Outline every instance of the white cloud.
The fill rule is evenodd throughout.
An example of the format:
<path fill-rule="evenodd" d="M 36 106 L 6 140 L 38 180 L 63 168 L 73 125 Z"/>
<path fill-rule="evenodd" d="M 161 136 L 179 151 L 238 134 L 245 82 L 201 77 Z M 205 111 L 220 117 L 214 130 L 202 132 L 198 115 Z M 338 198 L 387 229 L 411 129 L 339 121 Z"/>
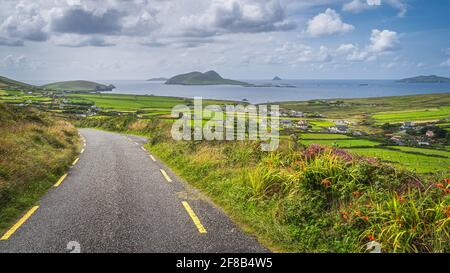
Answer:
<path fill-rule="evenodd" d="M 398 10 L 398 16 L 401 17 L 405 16 L 405 15 L 407 11 L 407 5 L 401 0 L 352 0 L 352 1 L 344 4 L 342 8 L 342 10 L 348 12 L 359 13 L 363 11 L 379 7 L 380 6 L 385 2 L 386 3 L 392 7 Z"/>
<path fill-rule="evenodd" d="M 10 16 L 7 17 L 0 26 L 0 33 L 4 33 L 10 37 L 15 38 L 26 40 L 37 41 L 44 41 L 48 39 L 47 34 L 44 29 L 48 25 L 40 13 L 37 4 L 27 4 L 20 1 L 15 7 L 15 9 Z"/>
<path fill-rule="evenodd" d="M 340 56 L 344 56 L 347 61 L 356 62 L 366 61 L 369 60 L 370 54 L 366 51 L 362 50 L 361 51 L 357 45 L 349 44 L 343 44 L 337 48 L 336 53 L 336 54 Z"/>
<path fill-rule="evenodd" d="M 26 57 L 22 55 L 17 56 L 13 55 L 6 55 L 0 62 L 0 67 L 8 68 L 11 69 L 24 68 L 28 67 L 28 61 Z"/>
<path fill-rule="evenodd" d="M 368 9 L 370 9 L 381 5 L 381 0 L 365 0 L 367 1 L 359 0 L 354 0 L 350 2 L 343 5 L 343 11 L 350 12 L 358 13 Z"/>
<path fill-rule="evenodd" d="M 293 65 L 300 63 L 327 63 L 331 62 L 333 58 L 330 49 L 324 46 L 320 46 L 319 48 L 315 48 L 307 45 L 287 42 L 282 45 L 282 46 L 275 49 L 275 54 L 269 55 L 266 57 L 267 63 L 287 63 Z"/>
<path fill-rule="evenodd" d="M 372 52 L 378 53 L 386 51 L 395 50 L 399 45 L 399 40 L 396 32 L 388 30 L 385 30 L 381 31 L 377 29 L 373 29 L 375 30 L 372 30 L 372 34 L 370 39 L 371 43 L 368 49 Z"/>
<path fill-rule="evenodd" d="M 337 34 L 341 34 L 353 31 L 354 30 L 354 26 L 343 22 L 339 14 L 335 10 L 331 9 L 327 9 L 324 13 L 319 14 L 310 20 L 309 20 L 306 32 L 312 36 L 319 36 Z"/>
<path fill-rule="evenodd" d="M 450 58 L 447 59 L 447 60 L 441 63 L 441 66 L 450 67 Z M 444 52 L 445 54 L 450 56 L 450 48 L 448 48 L 444 50 Z"/>
<path fill-rule="evenodd" d="M 367 4 L 373 6 L 377 6 L 381 5 L 381 0 L 367 0 Z"/>
<path fill-rule="evenodd" d="M 67 47 L 83 47 L 87 46 L 98 47 L 103 47 L 114 46 L 114 44 L 108 42 L 103 38 L 99 36 L 89 36 L 73 34 L 62 34 L 64 35 L 53 36 L 52 41 L 55 45 Z"/>
<path fill-rule="evenodd" d="M 443 66 L 450 67 L 450 58 L 448 59 L 442 63 L 441 62 L 441 66 Z"/>
<path fill-rule="evenodd" d="M 398 15 L 400 17 L 404 17 L 407 11 L 407 5 L 401 0 L 386 0 L 391 6 L 399 10 Z"/>
<path fill-rule="evenodd" d="M 21 40 L 17 39 L 13 39 L 2 37 L 0 37 L 0 46 L 18 47 L 24 46 L 24 42 Z"/>
<path fill-rule="evenodd" d="M 336 49 L 336 54 L 340 56 L 344 56 L 348 61 L 357 62 L 368 61 L 372 61 L 376 59 L 381 55 L 387 52 L 391 52 L 399 48 L 400 42 L 396 32 L 388 30 L 381 31 L 377 29 L 373 29 L 371 34 L 370 41 L 369 45 L 362 49 L 358 45 L 350 44 L 343 44 Z"/>
<path fill-rule="evenodd" d="M 286 19 L 286 15 L 284 9 L 278 0 L 263 1 L 243 0 L 239 1 L 235 0 L 213 0 L 203 13 L 194 15 L 182 16 L 180 20 L 180 25 L 183 26 L 182 36 L 191 36 L 204 37 L 227 33 L 253 33 L 290 30 L 296 27 L 294 23 Z"/>

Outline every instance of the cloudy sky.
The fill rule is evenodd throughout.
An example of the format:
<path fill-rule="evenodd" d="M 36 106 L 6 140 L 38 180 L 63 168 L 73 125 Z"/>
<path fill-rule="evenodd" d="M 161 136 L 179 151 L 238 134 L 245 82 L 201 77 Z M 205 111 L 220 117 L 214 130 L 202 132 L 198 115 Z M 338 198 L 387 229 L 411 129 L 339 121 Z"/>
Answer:
<path fill-rule="evenodd" d="M 420 74 L 438 74 L 450 77 L 450 1 L 446 0 L 195 0 L 28 0 L 0 0 L 0 75 L 22 80 L 117 79 L 141 79 L 160 76 L 167 76 L 195 70 L 204 71 L 213 69 L 227 77 L 241 79 L 258 79 L 271 78 L 275 75 L 285 78 L 298 79 L 346 79 L 350 78 L 381 79 L 405 77 Z"/>

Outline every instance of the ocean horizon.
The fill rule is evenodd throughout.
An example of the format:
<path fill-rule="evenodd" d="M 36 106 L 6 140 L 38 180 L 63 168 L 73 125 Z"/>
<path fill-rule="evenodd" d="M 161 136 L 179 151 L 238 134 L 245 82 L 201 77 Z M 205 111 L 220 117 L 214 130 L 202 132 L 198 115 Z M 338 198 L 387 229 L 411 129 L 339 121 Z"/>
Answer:
<path fill-rule="evenodd" d="M 363 80 L 359 79 L 353 80 L 283 80 L 279 81 L 265 80 L 251 80 L 241 79 L 251 84 L 262 85 L 266 84 L 281 85 L 287 85 L 291 87 L 248 87 L 229 85 L 190 86 L 182 85 L 167 85 L 161 81 L 131 80 L 95 80 L 96 82 L 115 85 L 116 89 L 106 93 L 117 94 L 148 95 L 178 97 L 186 97 L 188 98 L 199 97 L 206 99 L 229 100 L 238 101 L 246 100 L 251 103 L 261 103 L 295 101 L 301 101 L 319 99 L 362 98 L 413 95 L 439 93 L 450 93 L 450 83 L 400 83 L 395 80 Z M 25 82 L 36 85 L 43 85 L 54 81 L 45 80 L 35 81 L 29 81 Z"/>

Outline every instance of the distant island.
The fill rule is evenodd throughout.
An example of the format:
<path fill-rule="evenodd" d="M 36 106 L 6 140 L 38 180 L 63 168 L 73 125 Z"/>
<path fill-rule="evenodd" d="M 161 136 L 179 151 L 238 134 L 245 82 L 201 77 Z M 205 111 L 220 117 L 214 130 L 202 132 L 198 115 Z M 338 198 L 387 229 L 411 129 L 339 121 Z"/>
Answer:
<path fill-rule="evenodd" d="M 431 76 L 420 76 L 409 78 L 403 79 L 396 82 L 403 83 L 450 83 L 450 78 L 442 77 L 434 75 L 429 75 Z"/>
<path fill-rule="evenodd" d="M 58 82 L 45 85 L 41 87 L 48 90 L 62 91 L 77 92 L 96 92 L 111 91 L 116 88 L 114 85 L 110 84 L 111 85 L 106 85 L 94 82 L 88 81 L 79 80 L 75 81 L 70 81 Z"/>
<path fill-rule="evenodd" d="M 247 86 L 251 85 L 245 82 L 244 82 L 222 78 L 217 72 L 213 71 L 209 71 L 204 73 L 198 72 L 194 72 L 178 75 L 171 78 L 167 80 L 165 84 L 174 85 L 236 85 Z"/>
<path fill-rule="evenodd" d="M 163 77 L 160 77 L 156 78 L 152 78 L 145 80 L 148 81 L 166 81 L 169 79 L 164 77 Z"/>
<path fill-rule="evenodd" d="M 282 79 L 280 77 L 276 76 L 271 80 L 276 81 L 281 81 Z"/>

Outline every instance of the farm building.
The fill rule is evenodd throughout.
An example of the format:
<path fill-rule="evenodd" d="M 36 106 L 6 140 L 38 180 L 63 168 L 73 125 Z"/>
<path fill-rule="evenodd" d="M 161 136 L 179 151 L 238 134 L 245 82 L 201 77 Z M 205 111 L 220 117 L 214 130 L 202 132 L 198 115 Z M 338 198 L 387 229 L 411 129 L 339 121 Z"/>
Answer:
<path fill-rule="evenodd" d="M 330 133 L 334 133 L 343 134 L 348 133 L 349 129 L 348 126 L 344 125 L 335 125 L 337 126 L 329 127 L 328 129 Z"/>

